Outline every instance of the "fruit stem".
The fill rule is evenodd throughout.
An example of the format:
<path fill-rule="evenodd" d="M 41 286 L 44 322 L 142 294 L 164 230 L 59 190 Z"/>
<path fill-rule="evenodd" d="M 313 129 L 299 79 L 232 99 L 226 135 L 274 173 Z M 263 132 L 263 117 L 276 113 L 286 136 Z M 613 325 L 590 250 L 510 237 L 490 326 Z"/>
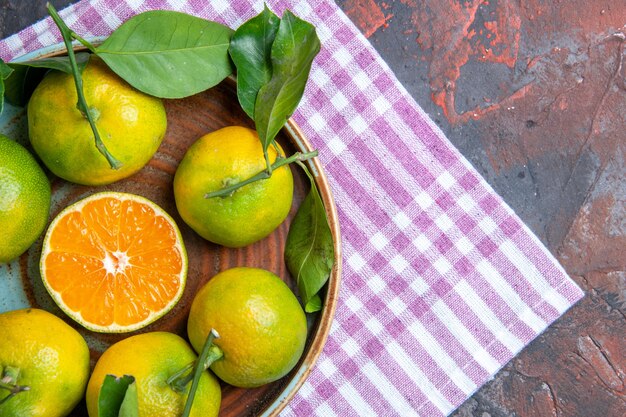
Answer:
<path fill-rule="evenodd" d="M 19 368 L 17 368 L 10 366 L 6 366 L 3 371 L 2 377 L 0 380 L 0 389 L 4 389 L 9 391 L 9 395 L 4 398 L 0 400 L 0 405 L 19 393 L 25 391 L 27 391 L 31 388 L 28 386 L 21 386 L 17 384 L 17 380 L 20 372 Z"/>
<path fill-rule="evenodd" d="M 264 148 L 264 156 L 266 163 L 266 172 L 268 177 L 271 176 L 273 169 L 271 162 L 270 164 L 269 155 L 266 148 L 265 150 Z"/>
<path fill-rule="evenodd" d="M 193 377 L 193 373 L 187 373 L 193 369 L 197 361 L 197 360 L 188 364 L 184 367 L 169 377 L 166 382 L 173 390 L 179 392 L 183 392 L 187 384 L 191 381 Z"/>
<path fill-rule="evenodd" d="M 215 361 L 223 357 L 223 353 L 219 347 L 213 344 L 213 340 L 220 337 L 215 329 L 212 328 L 206 340 L 201 353 L 196 362 L 193 374 L 193 380 L 185 405 L 182 417 L 189 417 L 196 391 L 198 387 L 201 375 Z"/>
<path fill-rule="evenodd" d="M 96 146 L 99 151 L 107 160 L 112 169 L 118 169 L 122 166 L 121 162 L 111 155 L 102 141 L 99 134 L 93 118 L 85 99 L 83 91 L 83 84 L 81 75 L 78 69 L 75 56 L 72 45 L 72 35 L 73 33 L 61 18 L 55 8 L 49 3 L 47 3 L 48 12 L 59 29 L 63 38 L 67 51 L 70 64 L 72 68 L 72 73 L 75 83 L 78 98 L 77 107 L 81 113 L 88 121 L 93 132 Z M 78 40 L 81 41 L 82 37 Z"/>
<path fill-rule="evenodd" d="M 256 181 L 269 178 L 271 174 L 268 174 L 268 170 L 264 170 L 247 179 L 220 189 L 216 191 L 205 194 L 204 198 L 225 197 L 232 195 L 237 189 Z M 318 156 L 318 152 L 316 149 L 315 151 L 303 153 L 297 152 L 287 158 L 278 156 L 271 166 L 271 170 L 275 170 L 285 165 L 295 162 L 301 162 L 312 158 Z"/>
<path fill-rule="evenodd" d="M 264 156 L 266 163 L 266 171 L 268 175 L 268 177 L 272 175 L 273 167 L 271 163 L 270 164 L 269 155 L 266 148 L 264 149 Z M 284 158 L 284 156 L 277 144 L 275 140 L 271 140 L 271 144 L 275 150 L 278 158 Z"/>
<path fill-rule="evenodd" d="M 79 41 L 79 42 L 93 53 L 95 54 L 97 53 L 95 48 L 92 44 L 70 29 L 70 33 L 71 37 Z"/>
<path fill-rule="evenodd" d="M 284 157 L 284 155 L 280 148 L 278 146 L 275 140 L 272 141 L 272 146 L 273 146 L 276 152 L 279 157 Z"/>

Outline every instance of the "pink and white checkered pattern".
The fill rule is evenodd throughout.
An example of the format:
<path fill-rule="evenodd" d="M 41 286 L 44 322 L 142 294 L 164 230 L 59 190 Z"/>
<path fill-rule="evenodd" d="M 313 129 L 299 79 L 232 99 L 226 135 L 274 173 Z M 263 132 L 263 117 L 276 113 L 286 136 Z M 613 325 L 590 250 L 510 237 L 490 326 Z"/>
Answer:
<path fill-rule="evenodd" d="M 311 80 L 294 119 L 319 151 L 336 199 L 343 237 L 344 267 L 339 305 L 330 337 L 314 371 L 282 414 L 286 416 L 440 416 L 449 414 L 523 348 L 583 295 L 548 251 L 452 145 L 412 99 L 374 49 L 333 2 L 318 0 L 295 1 L 273 0 L 268 4 L 279 16 L 286 7 L 316 26 L 323 47 L 313 66 Z M 131 15 L 150 9 L 174 9 L 218 21 L 235 28 L 262 9 L 263 1 L 242 0 L 228 1 L 84 0 L 60 13 L 75 31 L 86 36 L 106 35 Z M 1 42 L 0 57 L 6 60 L 61 40 L 48 18 Z"/>

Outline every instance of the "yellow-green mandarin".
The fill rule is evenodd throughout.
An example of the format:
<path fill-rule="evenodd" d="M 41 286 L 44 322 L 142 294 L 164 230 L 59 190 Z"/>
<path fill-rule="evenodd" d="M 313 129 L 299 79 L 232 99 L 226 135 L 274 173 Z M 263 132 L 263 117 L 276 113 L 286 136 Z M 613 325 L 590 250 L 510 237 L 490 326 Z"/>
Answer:
<path fill-rule="evenodd" d="M 130 375 L 134 377 L 137 390 L 139 413 L 140 417 L 178 417 L 182 414 L 191 383 L 187 384 L 185 393 L 176 392 L 167 383 L 167 379 L 197 359 L 196 355 L 188 344 L 180 337 L 172 333 L 162 332 L 150 332 L 129 337 L 109 347 L 99 359 L 89 381 L 86 396 L 89 417 L 98 417 L 98 399 L 105 376 L 109 374 L 117 376 Z M 214 417 L 218 415 L 221 401 L 221 390 L 218 381 L 209 371 L 205 371 L 201 377 L 191 411 L 191 417 Z"/>
<path fill-rule="evenodd" d="M 48 179 L 36 160 L 24 147 L 7 137 L 0 134 L 0 263 L 11 261 L 27 250 L 37 239 L 41 234 L 47 222 L 50 208 L 51 191 Z"/>
<path fill-rule="evenodd" d="M 236 190 L 232 195 L 226 197 L 204 198 L 205 194 L 247 179 L 264 170 L 266 165 L 261 144 L 255 131 L 240 126 L 233 126 L 217 130 L 198 139 L 187 151 L 176 172 L 174 180 L 174 192 L 177 208 L 182 218 L 190 227 L 207 240 L 228 247 L 243 247 L 266 237 L 284 221 L 290 210 L 293 196 L 293 177 L 289 166 L 284 166 L 274 170 L 270 178 L 254 182 Z M 277 154 L 272 145 L 268 150 L 271 163 L 275 161 Z"/>
<path fill-rule="evenodd" d="M 50 170 L 58 176 L 72 182 L 88 185 L 99 185 L 111 183 L 134 174 L 147 164 L 158 148 L 164 136 L 167 124 L 165 110 L 161 100 L 137 91 L 111 71 L 99 58 L 92 56 L 82 75 L 85 99 L 95 119 L 99 134 L 110 153 L 122 163 L 122 168 L 112 170 L 106 158 L 96 149 L 94 136 L 88 121 L 76 107 L 77 96 L 73 78 L 70 74 L 54 71 L 50 72 L 36 88 L 29 102 L 27 111 L 30 141 L 35 151 Z"/>
<path fill-rule="evenodd" d="M 306 317 L 296 297 L 290 289 L 279 277 L 268 271 L 256 268 L 239 267 L 226 270 L 216 275 L 200 289 L 192 304 L 188 321 L 188 337 L 195 350 L 199 352 L 212 328 L 216 330 L 220 337 L 213 342 L 223 351 L 223 357 L 212 364 L 211 368 L 219 378 L 232 385 L 246 388 L 259 386 L 279 379 L 289 373 L 297 363 L 303 352 L 307 334 Z"/>
<path fill-rule="evenodd" d="M 85 341 L 79 333 L 59 318 L 43 310 L 35 309 L 25 309 L 12 311 L 0 314 L 0 370 L 4 373 L 10 367 L 19 369 L 17 385 L 30 387 L 29 389 L 18 393 L 0 405 L 0 417 L 62 417 L 67 416 L 83 396 L 89 375 L 89 350 Z M 0 388 L 0 402 L 8 395 L 8 391 Z"/>

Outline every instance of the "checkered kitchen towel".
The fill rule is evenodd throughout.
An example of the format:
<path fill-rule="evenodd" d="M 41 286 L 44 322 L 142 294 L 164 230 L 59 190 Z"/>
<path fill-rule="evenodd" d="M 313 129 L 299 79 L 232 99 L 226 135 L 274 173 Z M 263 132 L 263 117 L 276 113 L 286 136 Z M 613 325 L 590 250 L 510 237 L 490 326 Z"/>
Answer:
<path fill-rule="evenodd" d="M 341 292 L 335 320 L 327 343 L 313 372 L 282 414 L 286 416 L 437 416 L 449 414 L 524 347 L 582 296 L 581 291 L 531 232 L 450 143 L 405 90 L 365 38 L 333 2 L 319 0 L 293 1 L 269 0 L 269 6 L 280 16 L 286 7 L 316 26 L 323 47 L 312 68 L 312 76 L 304 97 L 294 118 L 314 146 L 318 148 L 336 200 L 343 237 L 344 265 Z M 174 9 L 222 22 L 234 28 L 263 9 L 263 1 L 242 0 L 184 1 L 128 0 L 84 0 L 60 13 L 69 25 L 81 35 L 106 35 L 130 16 L 149 9 Z M 61 40 L 49 18 L 0 43 L 0 56 L 6 60 Z"/>

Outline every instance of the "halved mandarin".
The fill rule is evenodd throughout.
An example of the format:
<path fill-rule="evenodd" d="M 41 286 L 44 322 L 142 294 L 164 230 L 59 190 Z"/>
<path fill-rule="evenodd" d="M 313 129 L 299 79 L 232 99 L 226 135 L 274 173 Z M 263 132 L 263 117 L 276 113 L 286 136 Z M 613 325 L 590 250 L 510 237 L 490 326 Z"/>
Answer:
<path fill-rule="evenodd" d="M 136 195 L 116 192 L 101 192 L 81 200 L 66 208 L 52 221 L 44 239 L 40 265 L 43 283 L 54 300 L 67 315 L 88 329 L 97 332 L 112 333 L 133 331 L 146 326 L 167 313 L 178 301 L 183 293 L 187 274 L 187 256 L 181 234 L 173 219 L 161 208 L 150 200 Z"/>

